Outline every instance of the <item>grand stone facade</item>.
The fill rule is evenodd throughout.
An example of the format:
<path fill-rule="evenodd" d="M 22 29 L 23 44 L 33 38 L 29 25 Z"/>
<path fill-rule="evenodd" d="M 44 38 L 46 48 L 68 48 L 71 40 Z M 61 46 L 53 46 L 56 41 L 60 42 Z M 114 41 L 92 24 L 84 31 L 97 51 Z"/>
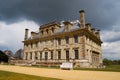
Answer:
<path fill-rule="evenodd" d="M 80 15 L 80 20 L 70 21 L 61 21 L 60 23 L 58 22 L 53 22 L 46 24 L 40 26 L 39 31 L 40 32 L 31 32 L 31 36 L 29 38 L 28 35 L 29 30 L 27 29 L 25 29 L 25 38 L 23 42 L 24 44 L 24 54 L 23 58 L 24 60 L 33 62 L 34 64 L 45 65 L 59 65 L 63 62 L 72 62 L 74 65 L 74 67 L 100 67 L 102 64 L 102 50 L 101 46 L 102 42 L 100 38 L 100 30 L 96 30 L 95 28 L 92 28 L 90 23 L 85 23 L 85 14 L 84 10 L 80 10 L 82 11 L 79 11 Z"/>

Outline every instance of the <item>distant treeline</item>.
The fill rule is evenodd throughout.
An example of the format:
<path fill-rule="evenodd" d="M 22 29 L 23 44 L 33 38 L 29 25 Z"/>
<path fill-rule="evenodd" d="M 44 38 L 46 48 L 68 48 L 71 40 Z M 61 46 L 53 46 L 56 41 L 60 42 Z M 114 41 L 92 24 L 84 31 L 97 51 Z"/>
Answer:
<path fill-rule="evenodd" d="M 112 60 L 105 58 L 103 60 L 103 65 L 120 65 L 120 60 Z"/>

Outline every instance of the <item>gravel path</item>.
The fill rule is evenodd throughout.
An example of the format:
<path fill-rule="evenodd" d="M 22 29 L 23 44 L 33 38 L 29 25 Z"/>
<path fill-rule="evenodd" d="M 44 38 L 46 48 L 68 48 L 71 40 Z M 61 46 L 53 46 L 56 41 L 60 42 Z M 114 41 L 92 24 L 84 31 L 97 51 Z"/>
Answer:
<path fill-rule="evenodd" d="M 32 75 L 47 77 L 56 78 L 64 80 L 120 80 L 120 72 L 111 72 L 95 71 L 85 71 L 81 70 L 83 71 L 79 70 L 68 70 L 52 69 L 38 68 L 28 67 L 12 66 L 4 65 L 0 65 L 0 70 L 9 71 L 14 72 L 27 74 Z"/>

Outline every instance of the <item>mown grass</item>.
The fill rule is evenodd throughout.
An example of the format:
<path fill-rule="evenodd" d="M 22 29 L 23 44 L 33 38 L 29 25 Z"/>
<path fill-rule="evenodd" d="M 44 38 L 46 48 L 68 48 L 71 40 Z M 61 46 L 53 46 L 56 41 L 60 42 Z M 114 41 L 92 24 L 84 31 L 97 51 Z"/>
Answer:
<path fill-rule="evenodd" d="M 108 65 L 110 66 L 106 66 L 106 68 L 75 68 L 72 70 L 84 70 L 97 71 L 105 71 L 116 72 L 120 72 L 120 65 Z M 50 67 L 46 66 L 37 66 L 35 65 L 30 67 L 42 68 L 53 69 L 60 69 L 60 67 L 58 66 L 48 66 Z"/>
<path fill-rule="evenodd" d="M 105 71 L 116 72 L 120 72 L 120 65 L 108 65 L 110 66 L 106 66 L 106 68 L 74 68 L 74 70 L 84 70 L 97 71 Z"/>
<path fill-rule="evenodd" d="M 72 70 L 83 70 L 96 71 L 105 71 L 116 72 L 120 72 L 120 65 L 108 65 L 110 66 L 106 66 L 106 68 L 75 68 Z M 22 66 L 25 67 L 32 67 L 41 68 L 54 69 L 60 69 L 60 67 L 58 66 L 43 66 L 34 65 L 30 66 Z"/>
<path fill-rule="evenodd" d="M 59 79 L 51 78 L 43 77 L 35 76 L 23 74 L 11 72 L 5 71 L 0 70 L 0 80 L 61 80 Z"/>
<path fill-rule="evenodd" d="M 84 70 L 97 71 L 105 71 L 116 72 L 120 72 L 120 65 L 108 65 L 110 66 L 106 66 L 106 68 L 75 68 L 72 70 Z M 29 66 L 32 67 L 41 68 L 54 69 L 60 69 L 60 67 L 58 66 L 42 66 L 32 65 L 34 66 Z"/>

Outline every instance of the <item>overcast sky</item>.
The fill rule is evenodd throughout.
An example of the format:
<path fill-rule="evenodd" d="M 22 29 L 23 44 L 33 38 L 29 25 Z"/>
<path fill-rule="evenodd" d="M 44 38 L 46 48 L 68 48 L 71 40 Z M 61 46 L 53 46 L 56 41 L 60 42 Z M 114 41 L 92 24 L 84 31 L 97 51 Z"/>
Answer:
<path fill-rule="evenodd" d="M 120 0 L 0 0 L 0 44 L 0 50 L 4 50 L 8 49 L 13 51 L 14 52 L 19 49 L 24 47 L 21 41 L 25 40 L 24 39 L 24 32 L 25 28 L 29 28 L 31 32 L 32 31 L 37 31 L 40 25 L 42 25 L 42 24 L 54 21 L 70 20 L 72 20 L 70 21 L 79 19 L 79 10 L 84 9 L 85 11 L 86 24 L 88 22 L 92 24 L 92 26 L 96 28 L 101 30 L 101 38 L 103 42 L 102 46 L 103 50 L 103 58 L 116 59 L 120 59 Z"/>

